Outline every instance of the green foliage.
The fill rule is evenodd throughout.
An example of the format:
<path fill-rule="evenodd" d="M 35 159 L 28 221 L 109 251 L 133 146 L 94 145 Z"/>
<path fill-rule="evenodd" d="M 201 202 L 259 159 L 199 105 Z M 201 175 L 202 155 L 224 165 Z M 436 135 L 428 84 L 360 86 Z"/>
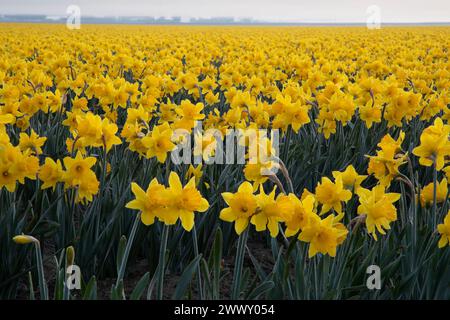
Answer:
<path fill-rule="evenodd" d="M 196 216 L 197 244 L 179 224 L 165 231 L 159 223 L 151 226 L 135 225 L 135 214 L 124 207 L 131 198 L 129 185 L 133 181 L 146 186 L 154 176 L 163 181 L 167 171 L 172 170 L 179 172 L 181 177 L 187 170 L 187 165 L 160 164 L 153 160 L 142 159 L 122 145 L 114 147 L 107 157 L 99 150 L 91 150 L 98 160 L 95 168 L 100 175 L 103 171 L 102 164 L 107 160 L 111 165 L 111 172 L 105 176 L 100 194 L 87 206 L 74 203 L 72 193 L 58 185 L 55 191 L 39 191 L 40 181 L 28 181 L 13 193 L 0 190 L 0 299 L 18 298 L 20 282 L 28 286 L 30 299 L 47 296 L 44 288 L 49 284 L 42 285 L 38 297 L 35 292 L 40 276 L 38 256 L 32 254 L 31 247 L 14 244 L 11 237 L 22 233 L 29 234 L 40 240 L 44 268 L 71 244 L 77 253 L 75 262 L 82 270 L 84 282 L 80 293 L 67 293 L 63 285 L 65 277 L 63 260 L 59 259 L 55 279 L 51 284 L 55 299 L 98 299 L 98 282 L 114 278 L 110 296 L 114 299 L 141 299 L 147 290 L 147 297 L 154 298 L 154 289 L 158 298 L 170 293 L 164 291 L 166 273 L 181 275 L 177 288 L 170 296 L 178 299 L 191 297 L 196 298 L 200 290 L 206 299 L 238 298 L 247 299 L 450 299 L 450 250 L 437 248 L 438 237 L 432 225 L 443 220 L 448 208 L 448 199 L 438 206 L 433 216 L 433 209 L 417 206 L 410 188 L 400 181 L 393 181 L 392 190 L 401 193 L 401 200 L 398 206 L 398 218 L 387 235 L 374 242 L 362 225 L 352 230 L 334 258 L 318 255 L 310 260 L 307 256 L 307 245 L 290 238 L 288 243 L 280 236 L 264 247 L 273 254 L 272 268 L 263 267 L 257 255 L 245 243 L 237 241 L 232 225 L 218 220 L 219 210 L 225 206 L 219 193 L 232 190 L 243 180 L 242 165 L 207 165 L 201 182 L 207 182 L 210 188 L 200 184 L 201 191 L 210 204 L 209 212 Z M 388 128 L 384 121 L 367 130 L 362 121 L 355 117 L 346 127 L 338 125 L 337 132 L 327 140 L 317 133 L 314 122 L 302 127 L 298 134 L 287 134 L 281 144 L 282 158 L 293 182 L 294 191 L 299 195 L 305 187 L 312 192 L 322 176 L 331 176 L 332 170 L 341 170 L 351 163 L 360 174 L 367 170 L 367 155 L 373 155 L 380 140 L 385 134 L 398 135 L 399 128 Z M 62 145 L 67 133 L 56 116 L 50 114 L 47 121 L 54 126 L 42 126 L 37 130 L 40 135 L 49 137 L 43 153 L 63 155 Z M 433 180 L 433 171 L 420 166 L 416 158 L 410 155 L 412 171 L 405 167 L 401 172 L 413 183 L 415 192 Z M 131 293 L 126 293 L 127 268 L 139 259 L 147 261 L 147 268 Z M 418 145 L 420 134 L 427 124 L 415 118 L 406 127 L 405 151 L 410 153 L 413 147 Z M 377 264 L 382 270 L 382 289 L 371 291 L 366 288 L 367 266 Z M 356 216 L 357 198 L 347 204 L 344 222 L 348 224 Z M 266 243 L 270 235 L 259 236 L 250 228 L 248 241 Z M 233 280 L 231 290 L 222 286 L 225 277 L 228 282 L 231 275 Z M 224 261 L 232 259 L 231 270 L 224 266 Z M 369 187 L 376 183 L 370 178 L 364 183 Z M 161 246 L 164 234 L 168 236 L 166 246 Z M 190 98 L 186 93 L 174 99 Z M 157 267 L 161 261 L 158 257 L 164 258 L 164 266 Z M 119 118 L 124 117 L 123 110 L 119 110 Z"/>

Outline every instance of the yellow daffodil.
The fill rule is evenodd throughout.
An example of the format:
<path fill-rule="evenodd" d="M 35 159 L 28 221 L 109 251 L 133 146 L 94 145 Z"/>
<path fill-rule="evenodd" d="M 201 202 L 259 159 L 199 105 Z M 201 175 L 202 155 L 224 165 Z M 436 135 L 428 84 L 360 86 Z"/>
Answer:
<path fill-rule="evenodd" d="M 316 215 L 315 208 L 315 200 L 313 195 L 308 195 L 302 200 L 298 199 L 298 197 L 293 194 L 289 194 L 288 196 L 282 196 L 280 199 L 281 202 L 287 201 L 288 205 L 285 206 L 285 210 L 281 212 L 284 217 L 284 221 L 286 225 L 286 229 L 285 233 L 288 238 L 296 234 L 304 228 L 309 222 L 312 216 Z"/>
<path fill-rule="evenodd" d="M 339 176 L 334 183 L 327 177 L 323 177 L 321 182 L 317 186 L 315 192 L 316 200 L 323 205 L 322 206 L 321 214 L 324 214 L 328 212 L 332 209 L 336 211 L 338 214 L 342 214 L 342 202 L 346 202 L 351 199 L 352 195 L 350 191 L 345 189 L 343 184 L 342 177 Z"/>
<path fill-rule="evenodd" d="M 142 139 L 142 143 L 147 149 L 146 155 L 148 159 L 149 158 L 156 157 L 159 162 L 164 163 L 167 157 L 167 153 L 175 149 L 175 144 L 171 141 L 173 132 L 167 122 L 161 125 L 154 127 L 153 131 L 147 136 Z"/>
<path fill-rule="evenodd" d="M 341 244 L 345 239 L 348 231 L 342 224 L 338 223 L 336 225 L 334 215 L 330 215 L 322 220 L 316 215 L 309 216 L 309 221 L 302 231 L 299 236 L 299 240 L 309 243 L 308 255 L 310 259 L 318 253 L 327 254 L 333 257 L 337 256 L 336 255 L 337 246 Z"/>
<path fill-rule="evenodd" d="M 256 213 L 252 216 L 250 221 L 255 227 L 257 232 L 263 231 L 269 229 L 271 237 L 275 238 L 278 234 L 279 230 L 279 222 L 283 220 L 281 213 L 284 209 L 282 205 L 283 203 L 275 199 L 275 187 L 270 194 L 265 194 L 264 190 L 262 186 L 260 186 L 259 192 L 256 196 L 256 200 L 258 209 Z"/>
<path fill-rule="evenodd" d="M 42 154 L 42 147 L 47 139 L 46 137 L 40 137 L 33 131 L 35 130 L 31 130 L 31 134 L 29 135 L 22 133 L 20 135 L 20 139 L 19 146 L 22 151 L 25 151 L 30 150 L 31 154 L 38 155 Z"/>
<path fill-rule="evenodd" d="M 229 222 L 235 222 L 235 231 L 239 236 L 247 227 L 251 218 L 255 214 L 257 207 L 257 203 L 256 198 L 253 193 L 253 189 L 252 185 L 248 182 L 243 182 L 239 187 L 237 192 L 233 194 L 229 192 L 222 193 L 222 196 L 225 202 L 229 207 L 221 210 L 220 215 L 220 219 Z"/>
<path fill-rule="evenodd" d="M 191 178 L 187 184 L 183 187 L 179 177 L 175 172 L 171 172 L 169 178 L 169 186 L 166 193 L 169 204 L 165 213 L 165 214 L 159 218 L 167 224 L 171 224 L 179 218 L 181 221 L 183 228 L 187 231 L 191 231 L 194 225 L 194 212 L 205 212 L 209 207 L 209 203 L 200 193 L 196 188 L 195 182 L 195 178 Z"/>
<path fill-rule="evenodd" d="M 377 185 L 371 190 L 361 188 L 357 191 L 359 198 L 360 205 L 358 207 L 357 211 L 358 215 L 363 215 L 366 217 L 365 222 L 369 233 L 377 240 L 377 236 L 376 231 L 383 235 L 385 234 L 385 230 L 390 230 L 390 223 L 397 220 L 397 210 L 393 204 L 400 199 L 400 194 L 396 193 L 386 193 L 384 185 Z"/>
<path fill-rule="evenodd" d="M 434 184 L 435 183 L 431 182 L 423 188 L 420 192 L 420 201 L 422 206 L 433 204 L 434 198 Z M 444 178 L 441 182 L 437 181 L 436 188 L 436 203 L 441 203 L 445 201 L 446 201 L 448 192 L 448 183 L 446 178 Z"/>
<path fill-rule="evenodd" d="M 449 211 L 444 219 L 444 220 L 443 224 L 439 224 L 437 227 L 439 233 L 441 238 L 440 239 L 438 244 L 439 248 L 442 248 L 450 244 L 450 211 Z"/>
<path fill-rule="evenodd" d="M 191 164 L 186 172 L 185 177 L 185 179 L 189 179 L 193 177 L 195 178 L 195 183 L 198 187 L 199 182 L 203 175 L 203 170 L 202 172 L 203 166 L 200 164 L 195 167 Z"/>
<path fill-rule="evenodd" d="M 141 220 L 145 225 L 149 225 L 153 224 L 156 218 L 163 216 L 163 212 L 168 203 L 167 197 L 164 197 L 166 189 L 163 185 L 159 184 L 155 177 L 150 183 L 146 191 L 142 190 L 134 181 L 131 185 L 131 189 L 135 197 L 135 199 L 127 203 L 126 207 L 132 209 L 141 211 Z"/>
<path fill-rule="evenodd" d="M 450 143 L 449 139 L 450 129 L 450 125 L 444 125 L 441 118 L 436 118 L 434 124 L 424 130 L 420 137 L 421 144 L 413 150 L 413 154 L 419 157 L 419 161 L 421 165 L 426 166 L 436 165 L 436 170 L 441 170 L 445 164 L 445 157 L 450 156 Z"/>
<path fill-rule="evenodd" d="M 40 189 L 53 188 L 53 191 L 56 187 L 56 184 L 63 181 L 64 172 L 61 164 L 60 160 L 55 161 L 50 158 L 46 158 L 44 165 L 41 166 L 39 170 L 39 179 L 44 182 Z"/>
<path fill-rule="evenodd" d="M 349 165 L 343 172 L 335 171 L 332 172 L 333 177 L 337 180 L 339 177 L 343 180 L 342 181 L 344 188 L 352 191 L 355 190 L 355 191 L 360 187 L 361 183 L 365 180 L 367 176 L 365 175 L 360 175 L 356 172 L 355 168 L 351 165 Z"/>

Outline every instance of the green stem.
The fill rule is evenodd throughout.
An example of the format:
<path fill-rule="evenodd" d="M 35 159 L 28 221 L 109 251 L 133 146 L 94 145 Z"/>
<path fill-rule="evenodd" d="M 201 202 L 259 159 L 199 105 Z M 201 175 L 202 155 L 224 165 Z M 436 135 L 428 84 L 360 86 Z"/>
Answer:
<path fill-rule="evenodd" d="M 291 126 L 288 126 L 286 134 L 285 144 L 284 147 L 283 158 L 286 163 L 287 163 L 288 153 L 291 139 L 292 133 L 292 131 Z"/>
<path fill-rule="evenodd" d="M 202 300 L 204 300 L 204 296 L 203 291 L 201 274 L 200 265 L 200 263 L 198 263 L 197 271 L 198 275 L 197 274 L 198 282 L 198 288 L 201 301 Z M 194 253 L 196 258 L 199 256 L 198 241 L 196 229 L 196 227 L 194 223 L 193 230 L 192 229 L 193 233 L 192 232 L 193 239 Z"/>
<path fill-rule="evenodd" d="M 436 218 L 437 212 L 437 178 L 436 161 L 434 161 L 433 166 L 433 199 L 432 218 L 432 224 L 433 230 L 437 229 L 436 228 L 436 226 L 437 216 Z"/>
<path fill-rule="evenodd" d="M 96 241 L 99 237 L 100 231 L 100 224 L 103 206 L 102 205 L 106 186 L 105 186 L 107 171 L 107 158 L 106 143 L 104 143 L 103 152 L 102 166 L 101 179 L 100 185 L 99 200 L 99 206 L 100 206 L 99 210 L 96 210 L 95 223 L 95 237 Z"/>
<path fill-rule="evenodd" d="M 163 297 L 164 280 L 165 272 L 166 254 L 167 246 L 169 231 L 169 226 L 164 224 L 162 232 L 161 239 L 159 257 L 158 271 L 157 292 L 157 299 L 162 301 Z"/>
<path fill-rule="evenodd" d="M 131 250 L 131 247 L 135 237 L 136 233 L 140 220 L 141 215 L 142 214 L 138 213 L 135 218 L 135 220 L 128 240 L 126 246 L 124 253 L 119 270 L 118 276 L 116 282 L 116 288 L 118 287 L 120 282 L 123 278 L 125 271 L 129 254 Z"/>
<path fill-rule="evenodd" d="M 248 234 L 248 227 L 239 237 L 237 248 L 236 260 L 235 265 L 233 276 L 233 280 L 231 298 L 233 300 L 237 300 L 239 297 L 241 289 L 241 280 L 243 265 L 244 260 L 245 248 L 247 242 Z"/>
<path fill-rule="evenodd" d="M 35 300 L 34 288 L 32 276 L 31 272 L 28 272 L 28 276 L 30 291 L 29 300 Z"/>
<path fill-rule="evenodd" d="M 314 299 L 320 299 L 319 296 L 319 283 L 318 276 L 318 265 L 317 256 L 316 256 L 313 261 L 314 277 L 314 283 L 315 295 Z"/>
<path fill-rule="evenodd" d="M 39 286 L 40 290 L 41 300 L 49 300 L 48 291 L 46 284 L 44 272 L 42 256 L 40 248 L 40 245 L 37 241 L 33 244 L 35 245 L 35 249 L 37 266 L 39 281 Z"/>

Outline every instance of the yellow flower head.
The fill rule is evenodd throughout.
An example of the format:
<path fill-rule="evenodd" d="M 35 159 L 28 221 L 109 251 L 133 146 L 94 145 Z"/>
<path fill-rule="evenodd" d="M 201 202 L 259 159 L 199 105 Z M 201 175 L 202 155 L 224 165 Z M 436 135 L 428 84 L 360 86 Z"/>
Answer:
<path fill-rule="evenodd" d="M 175 110 L 178 115 L 182 117 L 183 120 L 193 121 L 197 120 L 201 120 L 205 118 L 205 115 L 201 113 L 204 107 L 202 103 L 193 104 L 188 100 L 183 100 L 178 108 Z"/>
<path fill-rule="evenodd" d="M 31 130 L 31 134 L 29 135 L 25 133 L 20 133 L 19 147 L 21 151 L 25 151 L 29 150 L 33 155 L 38 155 L 42 154 L 42 147 L 47 139 L 46 137 L 40 137 L 33 131 L 35 130 Z"/>
<path fill-rule="evenodd" d="M 60 159 L 55 162 L 52 158 L 46 158 L 44 165 L 41 166 L 39 170 L 39 179 L 44 182 L 40 189 L 54 188 L 52 189 L 56 189 L 56 184 L 63 181 L 64 172 L 62 167 Z"/>
<path fill-rule="evenodd" d="M 191 164 L 190 164 L 188 169 L 185 175 L 185 179 L 189 179 L 193 177 L 195 178 L 195 183 L 198 187 L 199 182 L 203 175 L 203 170 L 202 172 L 203 166 L 200 164 L 195 167 Z"/>
<path fill-rule="evenodd" d="M 279 224 L 283 219 L 281 214 L 285 209 L 286 206 L 282 206 L 283 203 L 286 204 L 284 201 L 275 200 L 275 187 L 270 194 L 265 194 L 262 184 L 260 187 L 260 193 L 256 195 L 256 200 L 258 209 L 256 213 L 252 216 L 250 221 L 256 227 L 256 231 L 260 232 L 269 229 L 271 237 L 275 238 L 278 234 L 279 230 Z"/>
<path fill-rule="evenodd" d="M 257 207 L 257 203 L 256 198 L 253 193 L 253 189 L 252 185 L 248 182 L 243 182 L 239 187 L 237 192 L 233 194 L 228 192 L 222 193 L 222 196 L 224 200 L 229 207 L 221 210 L 220 215 L 220 219 L 229 222 L 235 222 L 235 232 L 239 235 L 246 229 L 249 223 L 250 218 L 255 212 Z"/>
<path fill-rule="evenodd" d="M 376 229 L 380 233 L 384 235 L 386 230 L 390 230 L 390 223 L 397 220 L 397 210 L 393 204 L 400 199 L 400 193 L 385 193 L 385 187 L 382 185 L 377 185 L 371 190 L 361 188 L 357 191 L 359 198 L 360 205 L 358 207 L 357 211 L 358 215 L 365 215 L 366 219 L 365 222 L 369 233 L 377 240 Z"/>
<path fill-rule="evenodd" d="M 341 177 L 343 184 L 344 188 L 352 191 L 357 190 L 360 186 L 361 183 L 365 180 L 367 176 L 365 175 L 359 175 L 356 171 L 353 165 L 349 165 L 343 172 L 335 171 L 332 172 L 334 178 L 337 179 Z"/>
<path fill-rule="evenodd" d="M 444 220 L 443 224 L 439 224 L 437 227 L 439 233 L 441 237 L 438 244 L 439 248 L 442 248 L 449 244 L 450 244 L 450 209 L 444 219 Z"/>
<path fill-rule="evenodd" d="M 401 149 L 401 145 L 404 139 L 404 134 L 402 131 L 396 141 L 388 134 L 383 137 L 378 146 L 382 150 L 378 150 L 376 156 L 369 156 L 368 174 L 373 174 L 376 179 L 387 188 L 393 179 L 399 174 L 399 167 L 406 162 L 407 155 L 402 153 Z"/>
<path fill-rule="evenodd" d="M 77 193 L 76 201 L 85 204 L 92 201 L 93 200 L 93 196 L 98 193 L 99 189 L 99 182 L 96 177 L 95 173 L 92 171 L 88 171 L 86 174 L 84 179 L 80 180 L 80 182 L 78 186 Z"/>
<path fill-rule="evenodd" d="M 195 182 L 195 178 L 191 178 L 184 188 L 177 173 L 171 171 L 169 178 L 169 186 L 166 193 L 169 205 L 168 205 L 164 216 L 159 218 L 167 224 L 171 224 L 179 218 L 181 221 L 183 228 L 187 231 L 191 231 L 194 225 L 194 212 L 205 212 L 209 207 L 209 203 L 200 193 L 196 188 Z"/>
<path fill-rule="evenodd" d="M 153 131 L 147 136 L 142 139 L 142 143 L 147 149 L 146 155 L 148 159 L 156 156 L 157 160 L 161 163 L 164 163 L 167 157 L 167 153 L 175 149 L 175 144 L 173 144 L 172 139 L 173 132 L 168 123 L 166 121 L 164 124 L 154 127 Z"/>
<path fill-rule="evenodd" d="M 419 163 L 424 166 L 432 166 L 435 162 L 436 170 L 441 170 L 445 164 L 445 157 L 450 156 L 450 143 L 449 139 L 450 127 L 449 125 L 444 125 L 441 118 L 436 118 L 434 124 L 424 130 L 420 138 L 421 144 L 413 150 L 413 154 L 419 157 Z"/>
<path fill-rule="evenodd" d="M 309 258 L 313 257 L 318 253 L 327 254 L 335 258 L 337 246 L 341 244 L 345 240 L 348 230 L 340 223 L 335 223 L 335 215 L 330 215 L 322 220 L 316 215 L 312 215 L 309 219 L 308 223 L 302 230 L 299 236 L 299 240 L 310 243 L 308 254 Z"/>
<path fill-rule="evenodd" d="M 321 182 L 317 186 L 315 192 L 316 200 L 323 205 L 322 206 L 321 214 L 324 214 L 328 212 L 333 209 L 340 214 L 342 213 L 342 202 L 346 202 L 351 199 L 352 195 L 350 191 L 345 189 L 343 184 L 342 177 L 339 176 L 334 183 L 327 177 L 323 177 Z"/>
<path fill-rule="evenodd" d="M 116 136 L 118 129 L 117 125 L 115 123 L 111 123 L 108 119 L 104 118 L 102 122 L 102 146 L 106 148 L 106 152 L 109 152 L 112 147 L 112 146 L 121 144 L 122 142 L 118 136 Z"/>
<path fill-rule="evenodd" d="M 65 157 L 63 161 L 66 169 L 64 176 L 64 180 L 70 187 L 75 186 L 79 184 L 84 180 L 88 178 L 87 176 L 96 162 L 96 158 L 90 157 L 83 158 L 81 152 L 77 152 L 75 159 L 70 157 Z"/>
<path fill-rule="evenodd" d="M 141 220 L 145 225 L 149 225 L 153 224 L 156 218 L 162 216 L 162 212 L 165 207 L 168 203 L 167 198 L 163 195 L 165 195 L 166 189 L 163 185 L 159 184 L 155 177 L 150 183 L 146 191 L 142 190 L 137 184 L 133 182 L 131 186 L 132 191 L 135 197 L 135 199 L 127 203 L 126 206 L 128 208 L 141 211 Z"/>
<path fill-rule="evenodd" d="M 424 206 L 432 204 L 434 200 L 434 184 L 435 183 L 431 182 L 422 189 L 420 193 L 420 201 L 422 206 Z M 447 198 L 448 188 L 448 183 L 446 178 L 444 178 L 441 182 L 437 182 L 436 191 L 436 203 L 440 203 L 444 202 Z"/>
<path fill-rule="evenodd" d="M 102 121 L 101 117 L 90 112 L 87 112 L 84 116 L 80 115 L 77 116 L 77 135 L 82 142 L 83 146 L 100 146 L 102 143 Z"/>
<path fill-rule="evenodd" d="M 288 196 L 280 196 L 280 202 L 288 201 L 289 205 L 285 206 L 285 210 L 281 211 L 284 217 L 284 221 L 286 225 L 286 229 L 285 233 L 288 238 L 296 234 L 305 228 L 309 222 L 312 216 L 316 215 L 315 208 L 315 199 L 313 195 L 307 195 L 304 199 L 300 200 L 297 196 L 293 194 L 289 194 Z"/>

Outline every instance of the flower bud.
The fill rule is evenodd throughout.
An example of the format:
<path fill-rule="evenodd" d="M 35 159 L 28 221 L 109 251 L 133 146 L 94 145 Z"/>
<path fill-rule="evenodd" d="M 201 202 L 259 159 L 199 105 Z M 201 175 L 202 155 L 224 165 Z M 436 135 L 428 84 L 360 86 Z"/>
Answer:
<path fill-rule="evenodd" d="M 73 246 L 69 246 L 66 250 L 67 267 L 68 266 L 72 266 L 74 264 L 75 252 L 74 248 Z"/>
<path fill-rule="evenodd" d="M 27 235 L 18 235 L 14 237 L 13 236 L 13 241 L 18 244 L 24 244 L 35 243 L 39 243 L 39 241 L 35 238 L 31 236 Z"/>

